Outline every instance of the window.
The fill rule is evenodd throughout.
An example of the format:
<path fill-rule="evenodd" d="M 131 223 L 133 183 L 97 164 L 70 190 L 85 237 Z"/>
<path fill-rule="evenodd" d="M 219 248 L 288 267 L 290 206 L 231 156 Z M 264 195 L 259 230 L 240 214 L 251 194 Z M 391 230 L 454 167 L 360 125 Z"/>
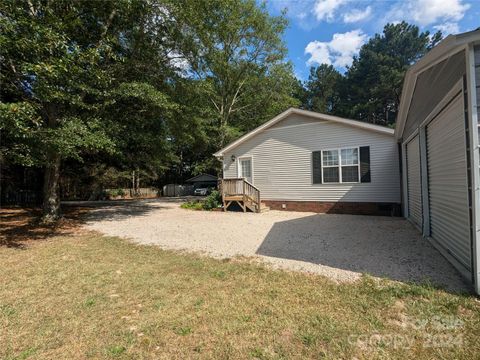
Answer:
<path fill-rule="evenodd" d="M 323 183 L 355 183 L 359 182 L 359 174 L 360 170 L 359 161 L 359 148 L 346 148 L 342 149 L 322 150 L 322 175 Z"/>

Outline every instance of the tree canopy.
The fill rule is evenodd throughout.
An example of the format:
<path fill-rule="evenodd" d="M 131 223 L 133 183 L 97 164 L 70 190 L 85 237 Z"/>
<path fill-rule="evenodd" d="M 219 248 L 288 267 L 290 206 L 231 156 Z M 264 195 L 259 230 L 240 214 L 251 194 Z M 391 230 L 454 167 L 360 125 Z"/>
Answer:
<path fill-rule="evenodd" d="M 415 26 L 404 23 L 386 25 L 382 34 L 377 34 L 367 42 L 344 75 L 326 63 L 311 69 L 309 79 L 303 84 L 293 74 L 292 64 L 286 60 L 287 50 L 282 38 L 288 23 L 284 15 L 270 16 L 265 5 L 254 0 L 157 0 L 79 1 L 5 0 L 0 5 L 0 129 L 1 133 L 0 162 L 3 168 L 13 165 L 38 170 L 43 176 L 43 206 L 46 220 L 59 217 L 60 187 L 88 186 L 90 194 L 107 187 L 125 187 L 143 182 L 153 185 L 166 181 L 179 181 L 201 172 L 219 173 L 221 164 L 211 155 L 219 148 L 290 107 L 299 106 L 315 111 L 334 114 L 379 124 L 392 124 L 398 107 L 403 76 L 407 68 L 439 41 L 442 35 L 422 32 Z"/>
<path fill-rule="evenodd" d="M 293 94 L 297 85 L 290 64 L 285 62 L 286 51 L 281 36 L 287 24 L 285 17 L 273 17 L 253 0 L 233 1 L 192 0 L 183 2 L 154 0 L 123 0 L 112 2 L 86 1 L 77 2 L 65 1 L 46 2 L 33 0 L 26 2 L 6 1 L 0 6 L 1 88 L 0 108 L 2 140 L 1 149 L 1 162 L 41 167 L 44 173 L 44 211 L 47 218 L 55 219 L 59 213 L 59 180 L 65 166 L 80 169 L 114 169 L 119 179 L 126 179 L 125 172 L 136 171 L 145 177 L 158 178 L 163 173 L 177 169 L 178 174 L 217 170 L 219 165 L 210 154 L 239 134 L 253 128 L 278 112 L 298 103 Z"/>
<path fill-rule="evenodd" d="M 306 92 L 305 107 L 309 110 L 324 113 L 338 113 L 341 100 L 341 85 L 343 78 L 339 71 L 335 69 L 332 65 L 322 64 L 317 67 L 311 67 L 309 77 L 305 84 Z"/>
<path fill-rule="evenodd" d="M 403 80 L 406 70 L 425 54 L 442 39 L 440 31 L 432 35 L 427 31 L 421 33 L 417 26 L 403 22 L 396 24 L 387 24 L 381 34 L 376 34 L 366 43 L 361 47 L 359 54 L 355 56 L 352 64 L 343 75 L 331 66 L 323 64 L 311 69 L 310 79 L 306 82 L 307 98 L 304 106 L 313 110 L 330 113 L 376 124 L 392 126 L 395 121 L 399 106 Z"/>

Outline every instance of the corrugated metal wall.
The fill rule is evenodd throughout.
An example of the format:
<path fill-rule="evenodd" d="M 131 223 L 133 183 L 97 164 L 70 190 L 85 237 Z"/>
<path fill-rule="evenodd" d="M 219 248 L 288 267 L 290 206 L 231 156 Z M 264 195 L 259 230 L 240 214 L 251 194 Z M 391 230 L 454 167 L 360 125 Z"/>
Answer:
<path fill-rule="evenodd" d="M 335 201 L 358 202 L 400 202 L 398 152 L 394 137 L 390 135 L 378 133 L 328 121 L 316 121 L 304 116 L 293 114 L 271 128 L 264 131 L 224 155 L 224 178 L 232 178 L 237 176 L 237 163 L 231 161 L 231 154 L 235 155 L 237 159 L 242 156 L 253 156 L 253 182 L 261 191 L 262 199 L 271 200 Z M 312 184 L 312 151 L 349 146 L 370 146 L 372 183 L 348 184 Z"/>
<path fill-rule="evenodd" d="M 477 106 L 477 113 L 480 114 L 480 46 L 476 46 L 474 47 L 475 65 L 475 70 L 476 86 Z"/>
<path fill-rule="evenodd" d="M 471 270 L 471 252 L 469 214 L 466 152 L 465 123 L 463 103 L 463 94 L 459 94 L 434 120 L 427 125 L 427 129 L 428 189 L 430 217 L 430 236 L 441 245 L 467 269 Z"/>
<path fill-rule="evenodd" d="M 474 237 L 476 233 L 472 230 L 470 200 L 468 157 L 472 150 L 467 148 L 471 133 L 465 130 L 472 108 L 467 111 L 465 101 L 470 95 L 465 87 L 466 64 L 465 51 L 463 49 L 450 57 L 429 68 L 418 75 L 408 112 L 404 133 L 402 135 L 402 146 L 406 146 L 406 141 L 418 128 L 420 144 L 420 158 L 423 219 L 422 234 L 429 237 L 432 242 L 466 278 L 471 279 L 472 271 L 472 232 Z M 476 98 L 480 101 L 480 46 L 475 46 L 474 51 L 475 64 Z M 410 195 L 407 179 L 404 185 L 406 206 Z M 406 179 L 407 177 L 407 158 L 405 157 L 403 168 Z M 480 102 L 476 105 L 480 111 Z M 428 119 L 428 125 L 424 122 Z"/>
<path fill-rule="evenodd" d="M 420 151 L 419 135 L 416 135 L 413 139 L 408 142 L 406 146 L 407 172 L 407 187 L 408 215 L 410 220 L 420 228 L 422 227 L 422 204 L 421 181 Z"/>

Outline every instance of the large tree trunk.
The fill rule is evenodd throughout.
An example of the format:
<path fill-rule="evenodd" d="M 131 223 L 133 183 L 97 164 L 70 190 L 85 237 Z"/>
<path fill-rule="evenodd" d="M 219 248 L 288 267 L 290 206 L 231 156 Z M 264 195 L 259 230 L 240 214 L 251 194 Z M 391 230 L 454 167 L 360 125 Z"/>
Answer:
<path fill-rule="evenodd" d="M 60 166 L 61 160 L 59 154 L 52 152 L 47 155 L 47 164 L 45 168 L 44 178 L 43 199 L 43 222 L 55 222 L 60 216 L 60 205 L 59 188 Z"/>
<path fill-rule="evenodd" d="M 130 196 L 133 198 L 135 195 L 135 170 L 133 170 L 132 173 L 132 185 L 130 193 Z"/>
<path fill-rule="evenodd" d="M 137 167 L 136 173 L 137 177 L 136 175 L 136 188 L 135 195 L 138 196 L 139 196 L 140 180 L 140 173 L 138 168 Z"/>

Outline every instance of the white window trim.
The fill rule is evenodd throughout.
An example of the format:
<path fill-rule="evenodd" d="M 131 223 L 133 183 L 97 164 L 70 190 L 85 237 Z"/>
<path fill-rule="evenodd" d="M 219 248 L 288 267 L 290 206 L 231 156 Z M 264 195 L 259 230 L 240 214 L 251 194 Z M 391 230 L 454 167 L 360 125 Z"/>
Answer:
<path fill-rule="evenodd" d="M 322 184 L 356 184 L 361 183 L 360 157 L 360 146 L 353 146 L 351 147 L 334 148 L 322 149 L 321 152 L 321 161 L 322 169 L 321 174 Z M 358 164 L 354 165 L 341 165 L 341 151 L 346 149 L 357 149 L 358 159 Z M 358 166 L 358 181 L 352 182 L 345 182 L 341 180 L 343 180 L 342 167 L 345 166 Z M 325 166 L 323 163 L 323 151 L 338 151 L 338 165 L 329 165 Z M 324 168 L 339 168 L 339 182 L 324 182 Z"/>
<path fill-rule="evenodd" d="M 251 163 L 251 183 L 253 186 L 254 182 L 254 167 L 253 156 L 243 156 L 237 158 L 237 177 L 240 178 L 244 178 L 242 173 L 242 176 L 241 173 L 241 160 L 245 160 L 250 159 Z"/>

